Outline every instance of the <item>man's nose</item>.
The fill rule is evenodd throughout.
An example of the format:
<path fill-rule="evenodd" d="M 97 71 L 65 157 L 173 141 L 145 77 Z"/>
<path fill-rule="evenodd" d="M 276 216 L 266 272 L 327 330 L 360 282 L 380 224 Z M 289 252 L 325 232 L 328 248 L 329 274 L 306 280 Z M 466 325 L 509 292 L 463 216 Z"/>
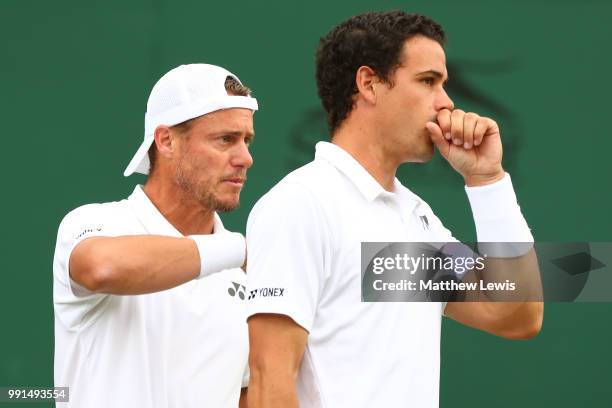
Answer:
<path fill-rule="evenodd" d="M 442 89 L 438 98 L 436 101 L 436 105 L 435 107 L 436 111 L 439 111 L 443 109 L 447 109 L 452 111 L 454 108 L 454 104 L 452 100 L 444 89 Z"/>
<path fill-rule="evenodd" d="M 253 159 L 250 153 L 248 144 L 242 140 L 236 148 L 237 150 L 233 156 L 231 164 L 235 167 L 239 167 L 247 169 L 251 167 L 253 163 Z"/>

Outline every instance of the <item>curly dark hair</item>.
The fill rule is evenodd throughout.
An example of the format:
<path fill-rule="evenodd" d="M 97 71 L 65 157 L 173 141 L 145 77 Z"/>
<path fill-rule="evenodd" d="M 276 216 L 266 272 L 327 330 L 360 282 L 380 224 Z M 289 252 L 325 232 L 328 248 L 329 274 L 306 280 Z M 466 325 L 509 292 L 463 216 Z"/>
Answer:
<path fill-rule="evenodd" d="M 393 86 L 389 79 L 401 62 L 401 53 L 406 40 L 417 35 L 422 35 L 436 41 L 444 46 L 446 36 L 441 26 L 429 17 L 417 13 L 410 14 L 399 10 L 389 12 L 369 12 L 352 17 L 335 27 L 325 36 L 321 38 L 316 53 L 316 79 L 319 97 L 326 112 L 329 129 L 332 134 L 346 118 L 353 108 L 353 96 L 357 91 L 355 80 L 356 71 L 362 66 L 368 66 L 385 82 Z"/>

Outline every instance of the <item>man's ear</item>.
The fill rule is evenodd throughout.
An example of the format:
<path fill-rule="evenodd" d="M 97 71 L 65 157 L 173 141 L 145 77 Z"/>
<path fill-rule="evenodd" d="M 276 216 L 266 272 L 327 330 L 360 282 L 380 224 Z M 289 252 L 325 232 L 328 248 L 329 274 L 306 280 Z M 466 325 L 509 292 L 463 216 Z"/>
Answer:
<path fill-rule="evenodd" d="M 375 104 L 377 96 L 376 93 L 376 88 L 380 83 L 380 79 L 376 74 L 373 69 L 367 66 L 362 66 L 358 68 L 356 74 L 355 81 L 358 92 L 361 97 L 365 99 L 368 103 Z"/>
<path fill-rule="evenodd" d="M 154 142 L 157 148 L 158 154 L 166 158 L 171 158 L 176 147 L 175 145 L 174 136 L 169 127 L 164 125 L 160 125 L 155 129 L 154 136 Z"/>

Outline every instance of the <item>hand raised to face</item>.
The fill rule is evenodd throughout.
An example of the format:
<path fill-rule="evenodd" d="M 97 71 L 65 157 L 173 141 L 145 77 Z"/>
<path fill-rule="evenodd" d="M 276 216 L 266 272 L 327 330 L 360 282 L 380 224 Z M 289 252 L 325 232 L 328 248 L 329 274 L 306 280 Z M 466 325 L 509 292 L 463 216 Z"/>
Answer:
<path fill-rule="evenodd" d="M 456 171 L 462 175 L 468 186 L 486 185 L 501 179 L 505 174 L 501 164 L 502 156 L 502 146 L 499 128 L 496 122 L 492 119 L 458 109 L 451 111 L 443 108 L 438 114 L 435 122 L 428 122 L 426 126 L 434 143 L 442 155 Z"/>

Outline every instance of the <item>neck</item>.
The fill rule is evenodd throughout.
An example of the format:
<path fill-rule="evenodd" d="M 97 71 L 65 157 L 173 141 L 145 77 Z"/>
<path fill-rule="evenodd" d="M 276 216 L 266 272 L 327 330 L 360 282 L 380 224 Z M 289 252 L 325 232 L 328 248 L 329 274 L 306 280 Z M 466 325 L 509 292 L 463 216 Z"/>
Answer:
<path fill-rule="evenodd" d="M 189 235 L 212 234 L 214 225 L 214 210 L 203 208 L 201 204 L 196 200 L 188 195 L 170 180 L 163 180 L 165 178 L 153 176 L 148 179 L 143 188 L 144 192 L 164 217 L 171 224 L 182 234 L 186 236 Z"/>
<path fill-rule="evenodd" d="M 383 143 L 384 139 L 384 135 L 374 129 L 372 129 L 365 123 L 361 125 L 347 121 L 334 133 L 332 142 L 346 151 L 361 164 L 376 181 L 386 190 L 392 192 L 394 188 L 394 181 L 397 169 L 400 163 Z"/>

